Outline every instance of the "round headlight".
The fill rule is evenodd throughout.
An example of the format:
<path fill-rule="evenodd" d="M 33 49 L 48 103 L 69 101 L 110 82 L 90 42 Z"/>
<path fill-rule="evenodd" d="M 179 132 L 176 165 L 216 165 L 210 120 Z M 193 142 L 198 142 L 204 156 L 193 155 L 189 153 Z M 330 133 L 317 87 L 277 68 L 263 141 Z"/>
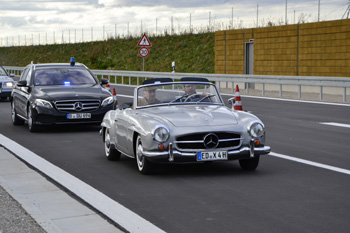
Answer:
<path fill-rule="evenodd" d="M 159 142 L 164 142 L 168 139 L 170 134 L 169 133 L 168 129 L 167 129 L 164 127 L 157 127 L 159 128 L 155 129 L 154 134 L 154 139 Z"/>
<path fill-rule="evenodd" d="M 256 123 L 258 122 L 251 124 L 248 130 L 249 130 L 249 133 L 252 137 L 257 138 L 263 136 L 264 132 L 264 126 L 260 123 Z"/>

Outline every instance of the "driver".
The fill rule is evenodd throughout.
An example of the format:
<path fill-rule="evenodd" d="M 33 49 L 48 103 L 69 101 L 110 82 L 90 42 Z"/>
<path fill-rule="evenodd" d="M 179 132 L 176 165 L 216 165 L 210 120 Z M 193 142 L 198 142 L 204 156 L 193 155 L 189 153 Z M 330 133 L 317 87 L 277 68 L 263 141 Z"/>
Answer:
<path fill-rule="evenodd" d="M 152 86 L 150 87 L 144 87 L 143 90 L 143 97 L 138 103 L 139 106 L 143 106 L 155 104 L 159 104 L 162 103 L 161 101 L 156 98 L 156 92 L 157 88 Z"/>
<path fill-rule="evenodd" d="M 185 84 L 184 87 L 185 95 L 189 96 L 195 94 L 196 94 L 196 85 L 192 84 Z"/>
<path fill-rule="evenodd" d="M 199 100 L 203 95 L 202 96 L 196 93 L 196 85 L 194 84 L 185 84 L 183 86 L 185 93 L 182 100 L 184 102 L 190 102 Z"/>
<path fill-rule="evenodd" d="M 183 102 L 194 102 L 199 100 L 203 98 L 204 97 L 208 96 L 208 95 L 204 93 L 200 94 L 197 94 L 196 89 L 197 86 L 194 84 L 185 84 L 183 86 L 185 93 L 183 96 L 184 97 L 180 100 Z"/>
<path fill-rule="evenodd" d="M 47 74 L 42 74 L 40 75 L 35 77 L 35 85 L 41 85 L 39 86 L 47 85 L 51 85 L 52 83 L 51 79 L 50 78 Z"/>

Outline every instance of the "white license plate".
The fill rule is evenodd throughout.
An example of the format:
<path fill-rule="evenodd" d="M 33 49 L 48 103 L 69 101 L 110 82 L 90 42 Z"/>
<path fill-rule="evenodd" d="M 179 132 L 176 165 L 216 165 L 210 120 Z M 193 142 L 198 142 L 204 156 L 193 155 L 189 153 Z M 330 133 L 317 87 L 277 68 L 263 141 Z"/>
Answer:
<path fill-rule="evenodd" d="M 67 119 L 86 119 L 91 118 L 91 113 L 74 113 L 70 114 L 67 114 Z"/>
<path fill-rule="evenodd" d="M 197 161 L 206 161 L 223 160 L 227 160 L 227 151 L 216 151 L 214 152 L 197 152 Z"/>

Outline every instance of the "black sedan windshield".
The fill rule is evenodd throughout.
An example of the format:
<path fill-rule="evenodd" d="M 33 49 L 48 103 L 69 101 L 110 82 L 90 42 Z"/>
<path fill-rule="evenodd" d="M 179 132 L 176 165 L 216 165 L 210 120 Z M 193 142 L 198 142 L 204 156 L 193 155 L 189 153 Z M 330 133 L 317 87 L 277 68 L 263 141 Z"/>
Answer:
<path fill-rule="evenodd" d="M 61 85 L 70 86 L 77 85 L 96 84 L 96 81 L 92 75 L 88 71 L 84 69 L 64 68 L 54 68 L 50 69 L 42 69 L 36 70 L 35 74 L 34 85 L 38 86 L 55 85 Z"/>

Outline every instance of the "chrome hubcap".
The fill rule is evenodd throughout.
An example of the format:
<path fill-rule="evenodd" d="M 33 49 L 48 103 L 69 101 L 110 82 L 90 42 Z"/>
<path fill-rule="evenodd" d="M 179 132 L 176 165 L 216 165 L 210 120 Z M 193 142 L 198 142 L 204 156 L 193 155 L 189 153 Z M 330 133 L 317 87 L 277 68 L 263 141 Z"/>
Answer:
<path fill-rule="evenodd" d="M 28 114 L 28 127 L 31 128 L 32 126 L 33 121 L 32 117 L 32 113 L 30 108 L 29 107 Z"/>
<path fill-rule="evenodd" d="M 139 169 L 142 170 L 143 166 L 143 152 L 142 143 L 141 145 L 140 141 L 138 141 L 137 153 L 136 157 L 137 155 L 137 160 Z"/>
<path fill-rule="evenodd" d="M 15 114 L 14 105 L 12 105 L 11 112 L 12 121 L 16 120 L 15 119 Z"/>
<path fill-rule="evenodd" d="M 106 156 L 109 156 L 110 152 L 110 137 L 108 129 L 106 129 L 105 140 L 105 148 Z"/>

